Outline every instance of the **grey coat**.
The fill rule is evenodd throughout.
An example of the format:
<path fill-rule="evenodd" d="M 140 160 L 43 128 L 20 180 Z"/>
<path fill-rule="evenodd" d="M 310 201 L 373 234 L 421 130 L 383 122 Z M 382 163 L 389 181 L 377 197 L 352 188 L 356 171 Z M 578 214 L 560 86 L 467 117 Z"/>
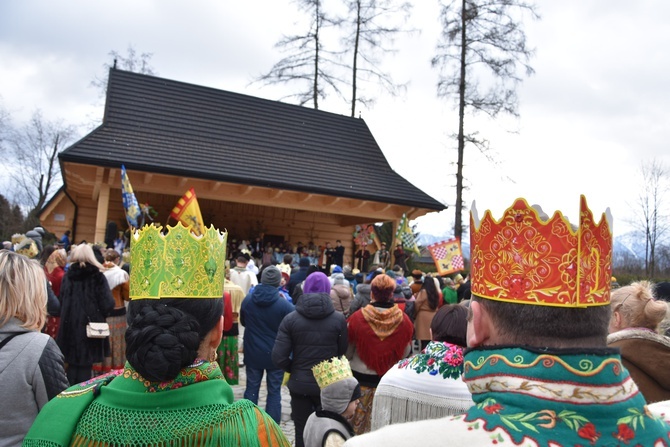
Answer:
<path fill-rule="evenodd" d="M 0 351 L 0 400 L 3 404 L 0 408 L 0 446 L 20 446 L 24 437 L 42 407 L 52 398 L 69 386 L 63 366 L 63 357 L 54 340 L 48 335 L 22 328 L 20 320 L 13 318 L 0 328 L 0 342 L 12 333 L 20 333 L 8 342 Z"/>

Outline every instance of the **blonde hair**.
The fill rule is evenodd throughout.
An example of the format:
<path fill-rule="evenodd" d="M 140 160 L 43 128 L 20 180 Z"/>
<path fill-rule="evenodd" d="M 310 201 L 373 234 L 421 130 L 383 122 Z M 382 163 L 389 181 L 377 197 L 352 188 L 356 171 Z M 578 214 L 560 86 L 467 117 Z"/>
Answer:
<path fill-rule="evenodd" d="M 46 322 L 47 288 L 47 280 L 42 267 L 36 260 L 32 260 L 22 255 L 8 251 L 0 251 L 0 326 L 4 326 L 10 319 L 14 317 L 21 321 L 24 328 L 34 330 L 41 330 Z"/>
<path fill-rule="evenodd" d="M 611 307 L 614 312 L 619 312 L 621 316 L 624 327 L 641 327 L 657 331 L 659 325 L 665 318 L 668 312 L 668 306 L 666 302 L 655 300 L 653 293 L 653 284 L 648 281 L 640 281 L 614 290 L 611 294 Z"/>
<path fill-rule="evenodd" d="M 80 267 L 84 267 L 86 263 L 88 263 L 95 266 L 99 269 L 103 269 L 103 267 L 97 260 L 92 249 L 90 245 L 84 244 L 80 244 L 73 249 L 70 258 L 71 264 L 79 263 Z"/>

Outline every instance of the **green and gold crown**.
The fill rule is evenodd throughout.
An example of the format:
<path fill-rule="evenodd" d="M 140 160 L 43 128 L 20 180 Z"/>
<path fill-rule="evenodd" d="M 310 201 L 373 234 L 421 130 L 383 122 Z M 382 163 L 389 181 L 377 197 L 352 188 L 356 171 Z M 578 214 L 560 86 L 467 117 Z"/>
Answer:
<path fill-rule="evenodd" d="M 168 226 L 167 234 L 162 234 L 160 226 L 147 225 L 131 234 L 132 272 L 130 276 L 130 299 L 187 298 L 221 298 L 223 294 L 224 268 L 227 233 L 218 230 L 211 226 L 200 237 L 192 234 L 189 227 L 184 227 L 180 222 L 174 227 Z"/>
<path fill-rule="evenodd" d="M 312 371 L 318 386 L 322 389 L 332 384 L 347 378 L 353 377 L 352 371 L 349 363 L 346 357 L 343 356 L 339 358 L 335 357 L 323 361 L 312 367 Z"/>

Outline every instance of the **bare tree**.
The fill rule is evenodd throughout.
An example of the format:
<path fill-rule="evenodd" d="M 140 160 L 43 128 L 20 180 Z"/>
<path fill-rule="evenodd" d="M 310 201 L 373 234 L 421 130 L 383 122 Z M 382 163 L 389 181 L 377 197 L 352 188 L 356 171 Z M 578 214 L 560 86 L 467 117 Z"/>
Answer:
<path fill-rule="evenodd" d="M 111 58 L 110 62 L 106 62 L 103 66 L 105 70 L 105 75 L 101 78 L 97 76 L 91 81 L 91 85 L 99 89 L 101 93 L 101 96 L 105 96 L 107 87 L 109 68 L 117 68 L 128 71 L 150 75 L 156 75 L 155 69 L 151 66 L 150 61 L 154 54 L 145 52 L 138 54 L 132 45 L 128 45 L 125 56 L 115 50 L 111 50 L 108 54 Z"/>
<path fill-rule="evenodd" d="M 664 213 L 664 197 L 668 190 L 667 178 L 668 170 L 664 164 L 655 159 L 641 163 L 640 170 L 642 181 L 638 202 L 641 212 L 638 219 L 638 227 L 643 231 L 645 238 L 645 272 L 648 278 L 653 278 L 656 271 L 656 251 L 658 244 L 662 241 L 670 226 L 668 218 Z"/>
<path fill-rule="evenodd" d="M 27 219 L 35 219 L 37 215 L 48 199 L 60 185 L 60 167 L 58 161 L 58 153 L 72 141 L 75 135 L 75 127 L 67 126 L 59 121 L 51 122 L 44 119 L 41 113 L 38 109 L 33 114 L 28 124 L 20 128 L 10 131 L 6 141 L 14 167 L 9 174 L 16 188 L 18 202 L 30 207 Z"/>
<path fill-rule="evenodd" d="M 389 73 L 385 72 L 380 66 L 381 56 L 396 51 L 390 47 L 398 34 L 412 31 L 403 29 L 400 25 L 392 23 L 394 19 L 400 19 L 404 22 L 408 18 L 412 5 L 406 2 L 397 5 L 393 0 L 345 0 L 350 16 L 343 22 L 350 30 L 349 34 L 343 39 L 344 46 L 351 49 L 351 65 L 349 69 L 351 73 L 351 116 L 354 118 L 357 104 L 370 105 L 374 102 L 373 98 L 360 95 L 359 80 L 377 84 L 394 96 L 406 85 L 395 83 Z"/>
<path fill-rule="evenodd" d="M 437 53 L 432 60 L 432 65 L 440 70 L 440 77 L 437 88 L 438 96 L 454 98 L 458 108 L 458 132 L 455 136 L 458 144 L 457 170 L 456 174 L 455 237 L 461 237 L 463 232 L 462 214 L 463 206 L 463 177 L 464 153 L 466 145 L 472 145 L 486 155 L 490 147 L 489 141 L 479 135 L 477 131 L 465 132 L 465 113 L 473 114 L 482 113 L 492 118 L 502 113 L 518 117 L 518 100 L 515 89 L 522 80 L 521 72 L 528 76 L 534 72 L 529 63 L 534 51 L 526 46 L 526 36 L 519 21 L 524 12 L 534 18 L 539 18 L 533 5 L 522 0 L 452 0 L 441 6 L 442 34 L 437 46 Z"/>
<path fill-rule="evenodd" d="M 259 77 L 255 81 L 267 84 L 279 84 L 292 83 L 297 81 L 302 82 L 304 90 L 285 97 L 297 99 L 300 105 L 304 105 L 311 101 L 315 109 L 319 108 L 319 99 L 326 99 L 329 89 L 342 97 L 340 86 L 344 82 L 335 74 L 339 65 L 337 51 L 327 50 L 323 42 L 324 29 L 339 24 L 340 20 L 330 16 L 324 11 L 321 0 L 296 0 L 299 7 L 311 17 L 308 31 L 303 34 L 284 36 L 275 46 L 288 54 L 274 65 L 269 72 Z"/>

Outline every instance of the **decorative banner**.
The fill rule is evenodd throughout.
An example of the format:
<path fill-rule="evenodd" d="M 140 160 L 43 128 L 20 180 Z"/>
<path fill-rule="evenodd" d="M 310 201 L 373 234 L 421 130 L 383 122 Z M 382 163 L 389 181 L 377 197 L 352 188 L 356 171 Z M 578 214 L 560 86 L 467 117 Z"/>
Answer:
<path fill-rule="evenodd" d="M 460 239 L 458 238 L 448 240 L 436 243 L 428 246 L 429 250 L 437 268 L 437 273 L 440 275 L 444 275 L 460 271 L 464 269 L 464 262 L 461 250 Z"/>
<path fill-rule="evenodd" d="M 354 242 L 359 246 L 366 246 L 372 244 L 376 236 L 375 230 L 373 225 L 370 224 L 366 226 L 356 225 L 356 230 L 353 234 Z"/>
<path fill-rule="evenodd" d="M 404 213 L 399 224 L 396 234 L 396 239 L 399 240 L 405 250 L 413 252 L 419 255 L 420 251 L 416 243 L 411 227 L 409 225 L 409 221 Z"/>
<path fill-rule="evenodd" d="M 194 188 L 190 188 L 178 202 L 169 216 L 183 223 L 185 227 L 192 226 L 191 231 L 198 236 L 202 235 L 204 231 L 204 225 L 203 220 L 195 192 Z"/>
<path fill-rule="evenodd" d="M 131 229 L 138 228 L 138 219 L 141 215 L 141 211 L 126 172 L 125 166 L 121 165 L 121 180 L 122 200 L 128 224 Z"/>

